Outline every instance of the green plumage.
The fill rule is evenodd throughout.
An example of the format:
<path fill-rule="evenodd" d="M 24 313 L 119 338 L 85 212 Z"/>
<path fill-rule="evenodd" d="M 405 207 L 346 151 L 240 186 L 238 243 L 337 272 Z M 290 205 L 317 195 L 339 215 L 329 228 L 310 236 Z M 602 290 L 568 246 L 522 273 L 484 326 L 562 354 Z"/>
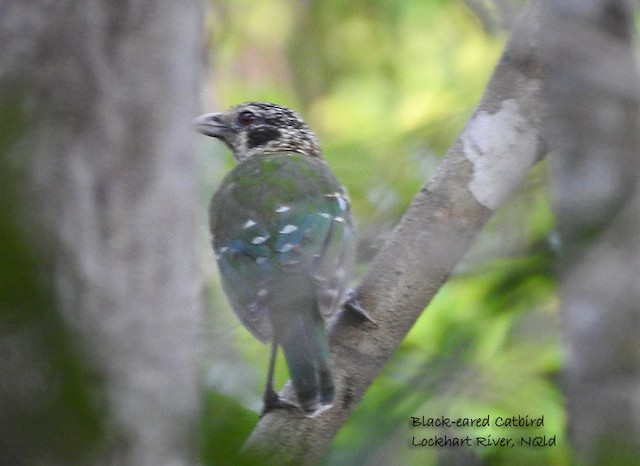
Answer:
<path fill-rule="evenodd" d="M 238 164 L 227 176 L 213 198 L 210 209 L 210 223 L 215 254 L 221 274 L 223 287 L 232 307 L 244 325 L 260 340 L 272 342 L 264 401 L 264 413 L 276 408 L 299 407 L 305 415 L 315 415 L 331 405 L 334 397 L 334 387 L 331 375 L 325 320 L 336 312 L 343 302 L 351 275 L 355 245 L 347 195 L 324 161 L 315 135 L 295 112 L 272 103 L 250 102 L 232 108 L 226 112 L 205 114 L 195 120 L 196 128 L 203 134 L 220 139 L 231 149 Z M 283 349 L 299 404 L 280 398 L 273 388 L 274 365 L 279 346 Z M 348 308 L 360 311 L 360 307 L 350 304 Z"/>
<path fill-rule="evenodd" d="M 229 173 L 212 199 L 210 217 L 214 248 L 221 272 L 223 287 L 235 312 L 246 327 L 261 341 L 273 341 L 283 347 L 292 380 L 302 407 L 305 411 L 315 411 L 318 402 L 329 405 L 333 398 L 333 384 L 330 376 L 324 319 L 335 313 L 345 294 L 353 262 L 354 242 L 349 207 L 344 191 L 322 159 L 292 152 L 276 152 L 254 157 L 240 163 Z"/>

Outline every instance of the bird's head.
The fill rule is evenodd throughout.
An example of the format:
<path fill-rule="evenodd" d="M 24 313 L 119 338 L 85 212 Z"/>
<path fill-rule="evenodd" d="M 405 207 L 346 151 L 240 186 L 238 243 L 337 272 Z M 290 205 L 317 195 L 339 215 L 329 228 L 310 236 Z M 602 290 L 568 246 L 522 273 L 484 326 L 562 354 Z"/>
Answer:
<path fill-rule="evenodd" d="M 231 149 L 236 160 L 240 162 L 264 153 L 280 151 L 291 151 L 315 157 L 321 157 L 321 153 L 318 143 L 314 134 L 298 114 L 286 108 L 270 103 L 250 102 L 233 107 L 226 112 L 205 114 L 197 118 L 194 122 L 197 130 L 202 134 L 220 139 Z"/>

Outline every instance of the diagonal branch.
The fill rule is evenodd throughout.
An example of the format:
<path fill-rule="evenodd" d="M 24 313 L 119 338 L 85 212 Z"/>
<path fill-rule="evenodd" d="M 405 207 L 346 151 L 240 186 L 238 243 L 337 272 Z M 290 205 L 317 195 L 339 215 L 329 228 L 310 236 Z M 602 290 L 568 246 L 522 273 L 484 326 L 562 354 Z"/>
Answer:
<path fill-rule="evenodd" d="M 312 420 L 294 412 L 281 410 L 270 413 L 262 418 L 245 444 L 245 452 L 257 454 L 279 464 L 312 464 L 317 462 L 337 432 L 426 306 L 470 247 L 489 218 L 517 186 L 533 164 L 543 156 L 545 148 L 541 138 L 540 69 L 537 59 L 537 32 L 542 1 L 534 0 L 525 9 L 511 37 L 481 100 L 463 131 L 441 163 L 432 179 L 423 187 L 385 245 L 375 258 L 357 290 L 359 301 L 377 323 L 356 323 L 347 318 L 339 318 L 331 328 L 331 346 L 336 385 L 336 405 Z M 287 398 L 293 395 L 288 385 L 281 394 Z"/>

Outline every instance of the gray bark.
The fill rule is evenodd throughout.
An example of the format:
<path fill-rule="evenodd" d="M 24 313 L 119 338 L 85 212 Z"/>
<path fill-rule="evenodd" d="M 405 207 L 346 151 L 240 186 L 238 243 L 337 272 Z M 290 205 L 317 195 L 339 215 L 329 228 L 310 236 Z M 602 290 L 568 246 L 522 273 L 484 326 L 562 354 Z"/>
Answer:
<path fill-rule="evenodd" d="M 549 76 L 546 88 L 549 107 L 549 140 L 556 152 L 552 164 L 554 179 L 553 197 L 565 253 L 562 276 L 563 328 L 565 339 L 565 363 L 563 378 L 567 400 L 569 433 L 581 464 L 633 464 L 640 456 L 640 317 L 640 103 L 640 82 L 635 60 L 634 37 L 634 18 L 628 4 L 618 0 L 592 0 L 580 2 L 552 2 L 549 11 L 547 34 L 544 47 L 549 63 Z"/>
<path fill-rule="evenodd" d="M 337 387 L 336 402 L 333 408 L 312 419 L 304 418 L 297 413 L 282 410 L 271 412 L 262 418 L 245 445 L 245 453 L 258 455 L 277 464 L 312 464 L 317 462 L 334 436 L 418 317 L 471 245 L 488 219 L 509 195 L 529 169 L 545 152 L 539 136 L 541 114 L 540 93 L 540 67 L 536 60 L 540 2 L 534 1 L 526 9 L 515 28 L 485 93 L 465 128 L 442 162 L 434 176 L 415 198 L 411 206 L 369 268 L 358 289 L 359 300 L 377 323 L 355 323 L 347 318 L 336 321 L 331 330 L 332 359 Z M 285 387 L 281 395 L 291 397 L 290 387 Z"/>
<path fill-rule="evenodd" d="M 176 465 L 195 463 L 194 435 L 198 417 L 199 395 L 197 334 L 201 311 L 201 280 L 198 273 L 196 168 L 191 146 L 200 61 L 197 55 L 201 41 L 200 3 L 144 0 L 125 2 L 90 0 L 85 2 L 6 0 L 0 5 L 0 111 L 4 134 L 0 149 L 5 194 L 10 194 L 7 182 L 20 193 L 10 207 L 21 218 L 12 217 L 15 245 L 24 244 L 26 252 L 15 261 L 30 281 L 18 286 L 32 286 L 37 299 L 19 295 L 3 302 L 0 311 L 0 462 L 52 464 Z"/>

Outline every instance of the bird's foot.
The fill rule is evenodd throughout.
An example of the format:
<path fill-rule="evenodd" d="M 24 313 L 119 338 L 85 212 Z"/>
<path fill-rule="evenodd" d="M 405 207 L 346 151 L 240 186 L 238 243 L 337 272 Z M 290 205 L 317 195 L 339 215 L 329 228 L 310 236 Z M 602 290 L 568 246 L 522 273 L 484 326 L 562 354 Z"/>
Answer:
<path fill-rule="evenodd" d="M 308 418 L 314 418 L 333 407 L 333 403 L 317 403 L 312 407 L 308 407 L 304 409 L 301 409 L 302 414 Z"/>
<path fill-rule="evenodd" d="M 359 302 L 357 298 L 357 294 L 356 290 L 349 288 L 346 293 L 347 300 L 343 304 L 344 310 L 348 312 L 351 316 L 356 318 L 361 321 L 369 321 L 377 327 L 377 322 L 371 317 L 367 311 Z"/>
<path fill-rule="evenodd" d="M 333 403 L 328 401 L 322 402 L 316 402 L 309 406 L 301 406 L 285 399 L 281 397 L 272 389 L 265 391 L 264 400 L 264 406 L 260 416 L 261 417 L 274 410 L 281 409 L 295 410 L 300 412 L 304 416 L 308 418 L 313 418 L 332 407 Z"/>
<path fill-rule="evenodd" d="M 276 409 L 293 409 L 302 411 L 302 409 L 297 405 L 285 399 L 280 397 L 273 389 L 266 389 L 263 400 L 264 404 L 260 417 L 262 417 L 269 412 Z"/>

